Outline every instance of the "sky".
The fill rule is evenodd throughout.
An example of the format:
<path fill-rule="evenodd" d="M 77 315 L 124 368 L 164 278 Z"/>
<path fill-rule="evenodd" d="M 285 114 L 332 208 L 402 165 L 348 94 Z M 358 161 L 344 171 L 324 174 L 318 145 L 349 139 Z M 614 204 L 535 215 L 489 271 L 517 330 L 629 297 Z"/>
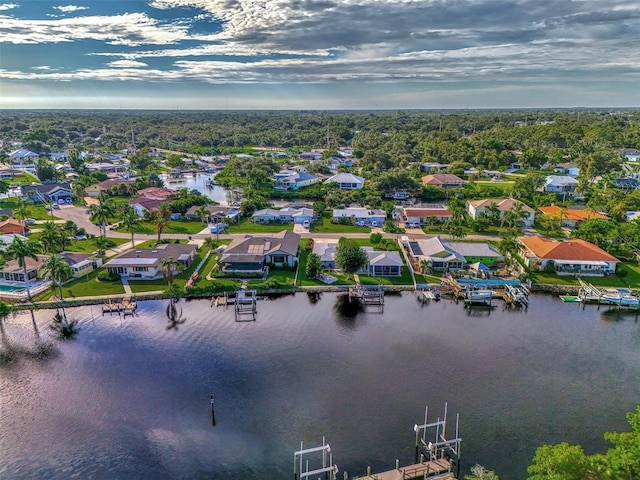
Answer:
<path fill-rule="evenodd" d="M 5 3 L 0 0 L 0 108 L 169 109 L 334 109 L 640 107 L 640 0 L 133 0 L 16 0 Z"/>

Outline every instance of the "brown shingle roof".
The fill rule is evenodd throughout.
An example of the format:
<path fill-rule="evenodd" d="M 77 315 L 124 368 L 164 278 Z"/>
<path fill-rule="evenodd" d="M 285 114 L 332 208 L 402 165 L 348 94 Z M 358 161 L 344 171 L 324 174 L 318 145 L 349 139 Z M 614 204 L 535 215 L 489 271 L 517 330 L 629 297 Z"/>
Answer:
<path fill-rule="evenodd" d="M 580 239 L 576 239 L 565 241 L 557 241 L 536 235 L 522 238 L 519 240 L 527 248 L 538 258 L 543 259 L 585 261 L 603 261 L 614 262 L 619 260 L 592 243 Z"/>
<path fill-rule="evenodd" d="M 523 204 L 523 210 L 532 214 L 534 211 L 533 209 L 517 199 L 509 198 L 506 199 L 489 199 L 469 201 L 468 203 L 472 206 L 477 209 L 482 209 L 486 208 L 493 203 L 495 203 L 500 211 L 507 211 L 511 209 L 515 204 Z"/>

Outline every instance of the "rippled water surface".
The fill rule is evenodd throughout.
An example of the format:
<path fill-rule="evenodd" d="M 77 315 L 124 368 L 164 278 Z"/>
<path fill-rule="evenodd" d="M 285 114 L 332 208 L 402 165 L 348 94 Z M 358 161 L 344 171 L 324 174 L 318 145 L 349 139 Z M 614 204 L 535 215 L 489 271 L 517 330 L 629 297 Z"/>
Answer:
<path fill-rule="evenodd" d="M 351 475 L 392 468 L 397 457 L 403 464 L 413 460 L 413 424 L 421 422 L 426 404 L 436 416 L 448 400 L 450 412 L 460 412 L 464 471 L 477 461 L 496 471 L 504 480 L 526 478 L 525 469 L 538 445 L 564 440 L 582 445 L 590 452 L 605 449 L 604 431 L 627 429 L 624 415 L 640 402 L 640 324 L 634 315 L 619 316 L 601 308 L 564 304 L 552 297 L 534 295 L 528 311 L 478 310 L 469 313 L 461 306 L 446 300 L 421 307 L 411 293 L 386 298 L 384 313 L 347 308 L 344 297 L 334 293 L 313 297 L 302 294 L 259 302 L 257 322 L 235 323 L 232 310 L 211 308 L 208 301 L 179 302 L 187 322 L 169 330 L 162 301 L 140 302 L 137 317 L 102 316 L 97 307 L 70 308 L 69 315 L 80 320 L 81 330 L 76 340 L 55 343 L 54 351 L 43 357 L 35 356 L 36 335 L 30 316 L 25 313 L 6 320 L 0 336 L 2 353 L 13 355 L 13 362 L 1 367 L 0 478 L 148 478 L 269 479 L 292 478 L 293 452 L 303 440 L 309 447 L 326 436 L 338 465 Z M 39 337 L 49 338 L 50 310 L 36 313 Z M 215 392 L 217 425 L 212 427 L 209 395 Z"/>

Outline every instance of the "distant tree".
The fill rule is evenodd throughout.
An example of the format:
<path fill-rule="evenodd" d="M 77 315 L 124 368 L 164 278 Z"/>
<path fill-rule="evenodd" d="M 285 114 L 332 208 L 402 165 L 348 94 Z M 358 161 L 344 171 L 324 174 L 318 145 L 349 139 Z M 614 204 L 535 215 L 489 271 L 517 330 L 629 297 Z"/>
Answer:
<path fill-rule="evenodd" d="M 342 237 L 339 240 L 335 253 L 335 259 L 336 267 L 339 269 L 349 277 L 351 275 L 364 268 L 368 262 L 368 256 L 364 250 L 352 240 Z"/>
<path fill-rule="evenodd" d="M 499 480 L 499 478 L 492 470 L 488 470 L 484 467 L 480 465 L 476 464 L 475 466 L 471 468 L 471 474 L 465 475 L 464 480 Z"/>
<path fill-rule="evenodd" d="M 370 236 L 370 242 L 375 245 L 379 244 L 382 240 L 383 237 L 381 233 L 372 233 Z"/>
<path fill-rule="evenodd" d="M 166 166 L 170 168 L 182 168 L 186 165 L 181 155 L 175 154 L 173 154 L 169 156 L 165 162 Z"/>
<path fill-rule="evenodd" d="M 44 158 L 40 158 L 37 162 L 35 168 L 36 175 L 41 182 L 52 181 L 55 177 L 56 172 L 53 163 L 48 160 Z"/>

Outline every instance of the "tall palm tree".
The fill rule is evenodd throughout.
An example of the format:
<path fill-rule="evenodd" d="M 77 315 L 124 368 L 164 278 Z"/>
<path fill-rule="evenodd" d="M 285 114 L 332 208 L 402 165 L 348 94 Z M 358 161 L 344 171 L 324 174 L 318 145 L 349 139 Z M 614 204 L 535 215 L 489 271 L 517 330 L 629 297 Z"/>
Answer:
<path fill-rule="evenodd" d="M 169 289 L 171 289 L 173 283 L 175 266 L 176 267 L 178 266 L 178 262 L 171 257 L 167 257 L 162 259 L 162 273 L 163 279 L 166 283 Z"/>
<path fill-rule="evenodd" d="M 495 202 L 491 202 L 485 209 L 485 211 L 490 219 L 492 224 L 494 225 L 498 223 L 501 217 L 501 212 L 498 206 Z"/>
<path fill-rule="evenodd" d="M 99 236 L 94 239 L 94 243 L 98 249 L 100 255 L 104 255 L 106 249 L 108 248 L 109 244 L 109 240 L 106 236 L 100 235 L 102 236 Z"/>
<path fill-rule="evenodd" d="M 7 246 L 5 253 L 8 258 L 17 260 L 19 266 L 23 268 L 24 278 L 28 301 L 32 301 L 29 286 L 29 281 L 27 273 L 27 264 L 26 259 L 31 258 L 37 261 L 38 259 L 37 253 L 41 250 L 41 244 L 38 242 L 24 242 L 17 236 L 13 239 L 12 243 Z"/>
<path fill-rule="evenodd" d="M 55 287 L 58 287 L 59 291 L 58 295 L 61 301 L 63 301 L 62 288 L 62 283 L 67 279 L 72 276 L 73 273 L 71 268 L 61 255 L 57 254 L 53 254 L 44 262 L 41 268 L 41 273 L 43 277 L 52 279 L 52 286 L 55 292 Z"/>
<path fill-rule="evenodd" d="M 162 231 L 166 228 L 168 221 L 158 212 L 157 211 L 153 218 L 152 223 L 156 228 L 157 230 L 158 237 L 157 241 L 160 242 L 161 238 Z"/>
<path fill-rule="evenodd" d="M 110 219 L 115 213 L 115 209 L 112 202 L 107 198 L 103 196 L 99 196 L 99 203 L 90 206 L 89 210 L 91 214 L 95 219 L 97 224 L 102 230 L 102 235 L 106 237 L 106 227 Z"/>
<path fill-rule="evenodd" d="M 136 247 L 135 246 L 134 239 L 135 227 L 140 223 L 140 219 L 134 209 L 131 206 L 127 205 L 122 209 L 121 216 L 120 225 L 127 231 L 131 233 L 132 248 Z"/>
<path fill-rule="evenodd" d="M 210 213 L 206 206 L 202 205 L 195 210 L 195 215 L 200 219 L 203 224 L 207 225 L 208 221 L 208 218 Z"/>
<path fill-rule="evenodd" d="M 29 217 L 29 207 L 24 199 L 19 199 L 17 204 L 13 211 L 13 215 L 15 219 L 22 222 L 22 231 L 24 237 L 26 229 L 25 219 Z"/>

